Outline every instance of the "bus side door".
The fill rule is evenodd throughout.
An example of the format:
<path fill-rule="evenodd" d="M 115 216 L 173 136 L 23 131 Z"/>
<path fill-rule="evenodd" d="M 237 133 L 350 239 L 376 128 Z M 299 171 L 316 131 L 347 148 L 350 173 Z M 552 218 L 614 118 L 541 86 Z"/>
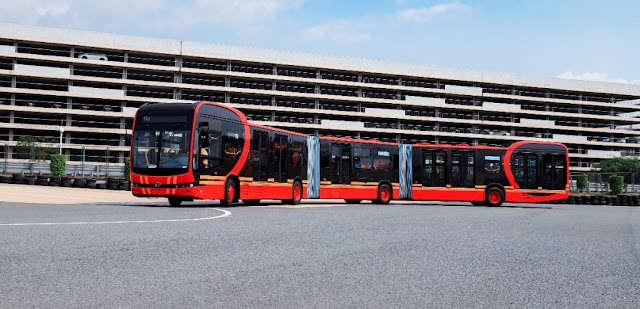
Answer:
<path fill-rule="evenodd" d="M 252 154 L 252 159 L 253 169 L 252 169 L 254 181 L 267 181 L 267 172 L 269 161 L 269 140 L 267 132 L 255 130 L 253 133 L 251 148 Z"/>
<path fill-rule="evenodd" d="M 280 134 L 275 134 L 273 148 L 272 164 L 274 169 L 274 182 L 287 182 L 288 159 L 289 145 L 288 136 Z"/>
<path fill-rule="evenodd" d="M 351 156 L 351 145 L 346 143 L 331 143 L 331 178 L 332 184 L 351 184 L 351 177 L 352 163 Z"/>
<path fill-rule="evenodd" d="M 542 154 L 542 162 L 541 166 L 542 170 L 541 172 L 542 182 L 541 186 L 543 189 L 560 190 L 564 190 L 566 183 L 566 167 L 565 156 L 562 154 Z"/>
<path fill-rule="evenodd" d="M 451 150 L 451 187 L 464 187 L 471 188 L 475 187 L 475 181 L 474 172 L 475 168 L 474 151 L 469 151 Z"/>
<path fill-rule="evenodd" d="M 424 187 L 446 187 L 446 152 L 441 150 L 424 150 L 422 153 L 422 183 Z"/>

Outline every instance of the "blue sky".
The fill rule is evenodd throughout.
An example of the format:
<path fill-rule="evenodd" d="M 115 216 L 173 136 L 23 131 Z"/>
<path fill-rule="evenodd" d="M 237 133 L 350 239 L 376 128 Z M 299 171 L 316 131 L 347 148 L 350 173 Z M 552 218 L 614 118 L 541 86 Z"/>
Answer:
<path fill-rule="evenodd" d="M 640 1 L 579 1 L 575 0 L 495 1 L 359 0 L 145 0 L 1 0 L 0 21 L 7 22 L 204 42 L 384 60 L 489 71 L 500 71 L 533 75 L 640 84 Z"/>

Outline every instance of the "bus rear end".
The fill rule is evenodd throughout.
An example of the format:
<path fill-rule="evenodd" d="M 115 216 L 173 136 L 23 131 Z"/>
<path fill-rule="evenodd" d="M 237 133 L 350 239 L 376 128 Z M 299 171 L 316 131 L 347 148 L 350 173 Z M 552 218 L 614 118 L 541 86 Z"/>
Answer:
<path fill-rule="evenodd" d="M 505 174 L 514 189 L 506 191 L 506 202 L 543 202 L 566 199 L 569 194 L 569 157 L 567 147 L 561 143 L 524 141 L 515 143 L 509 147 L 505 155 Z"/>

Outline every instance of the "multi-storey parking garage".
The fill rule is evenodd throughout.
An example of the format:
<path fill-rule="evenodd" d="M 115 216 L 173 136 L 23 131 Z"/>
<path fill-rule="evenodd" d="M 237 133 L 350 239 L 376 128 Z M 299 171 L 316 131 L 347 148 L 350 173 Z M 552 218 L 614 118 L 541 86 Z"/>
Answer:
<path fill-rule="evenodd" d="M 573 171 L 587 170 L 604 157 L 640 155 L 640 133 L 634 130 L 640 108 L 640 86 L 523 76 L 505 73 L 484 72 L 287 52 L 134 37 L 7 24 L 0 24 L 0 143 L 7 144 L 9 157 L 19 137 L 25 135 L 47 137 L 56 141 L 62 134 L 61 149 L 73 160 L 83 151 L 86 157 L 101 157 L 108 149 L 116 162 L 128 155 L 128 138 L 135 109 L 147 102 L 165 102 L 207 100 L 227 103 L 241 110 L 252 120 L 264 124 L 312 134 L 343 136 L 411 143 L 424 142 L 433 143 L 507 145 L 519 140 L 541 140 L 563 142 L 570 148 Z"/>

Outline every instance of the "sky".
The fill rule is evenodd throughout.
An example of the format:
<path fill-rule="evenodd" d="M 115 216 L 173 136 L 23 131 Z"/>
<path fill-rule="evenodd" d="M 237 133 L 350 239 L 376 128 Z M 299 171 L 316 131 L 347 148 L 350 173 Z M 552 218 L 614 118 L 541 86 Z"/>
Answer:
<path fill-rule="evenodd" d="M 640 1 L 550 0 L 469 0 L 439 1 L 417 0 L 100 0 L 0 0 L 0 22 L 14 23 L 221 44 L 410 63 L 498 72 L 520 73 L 528 75 L 640 84 Z"/>

